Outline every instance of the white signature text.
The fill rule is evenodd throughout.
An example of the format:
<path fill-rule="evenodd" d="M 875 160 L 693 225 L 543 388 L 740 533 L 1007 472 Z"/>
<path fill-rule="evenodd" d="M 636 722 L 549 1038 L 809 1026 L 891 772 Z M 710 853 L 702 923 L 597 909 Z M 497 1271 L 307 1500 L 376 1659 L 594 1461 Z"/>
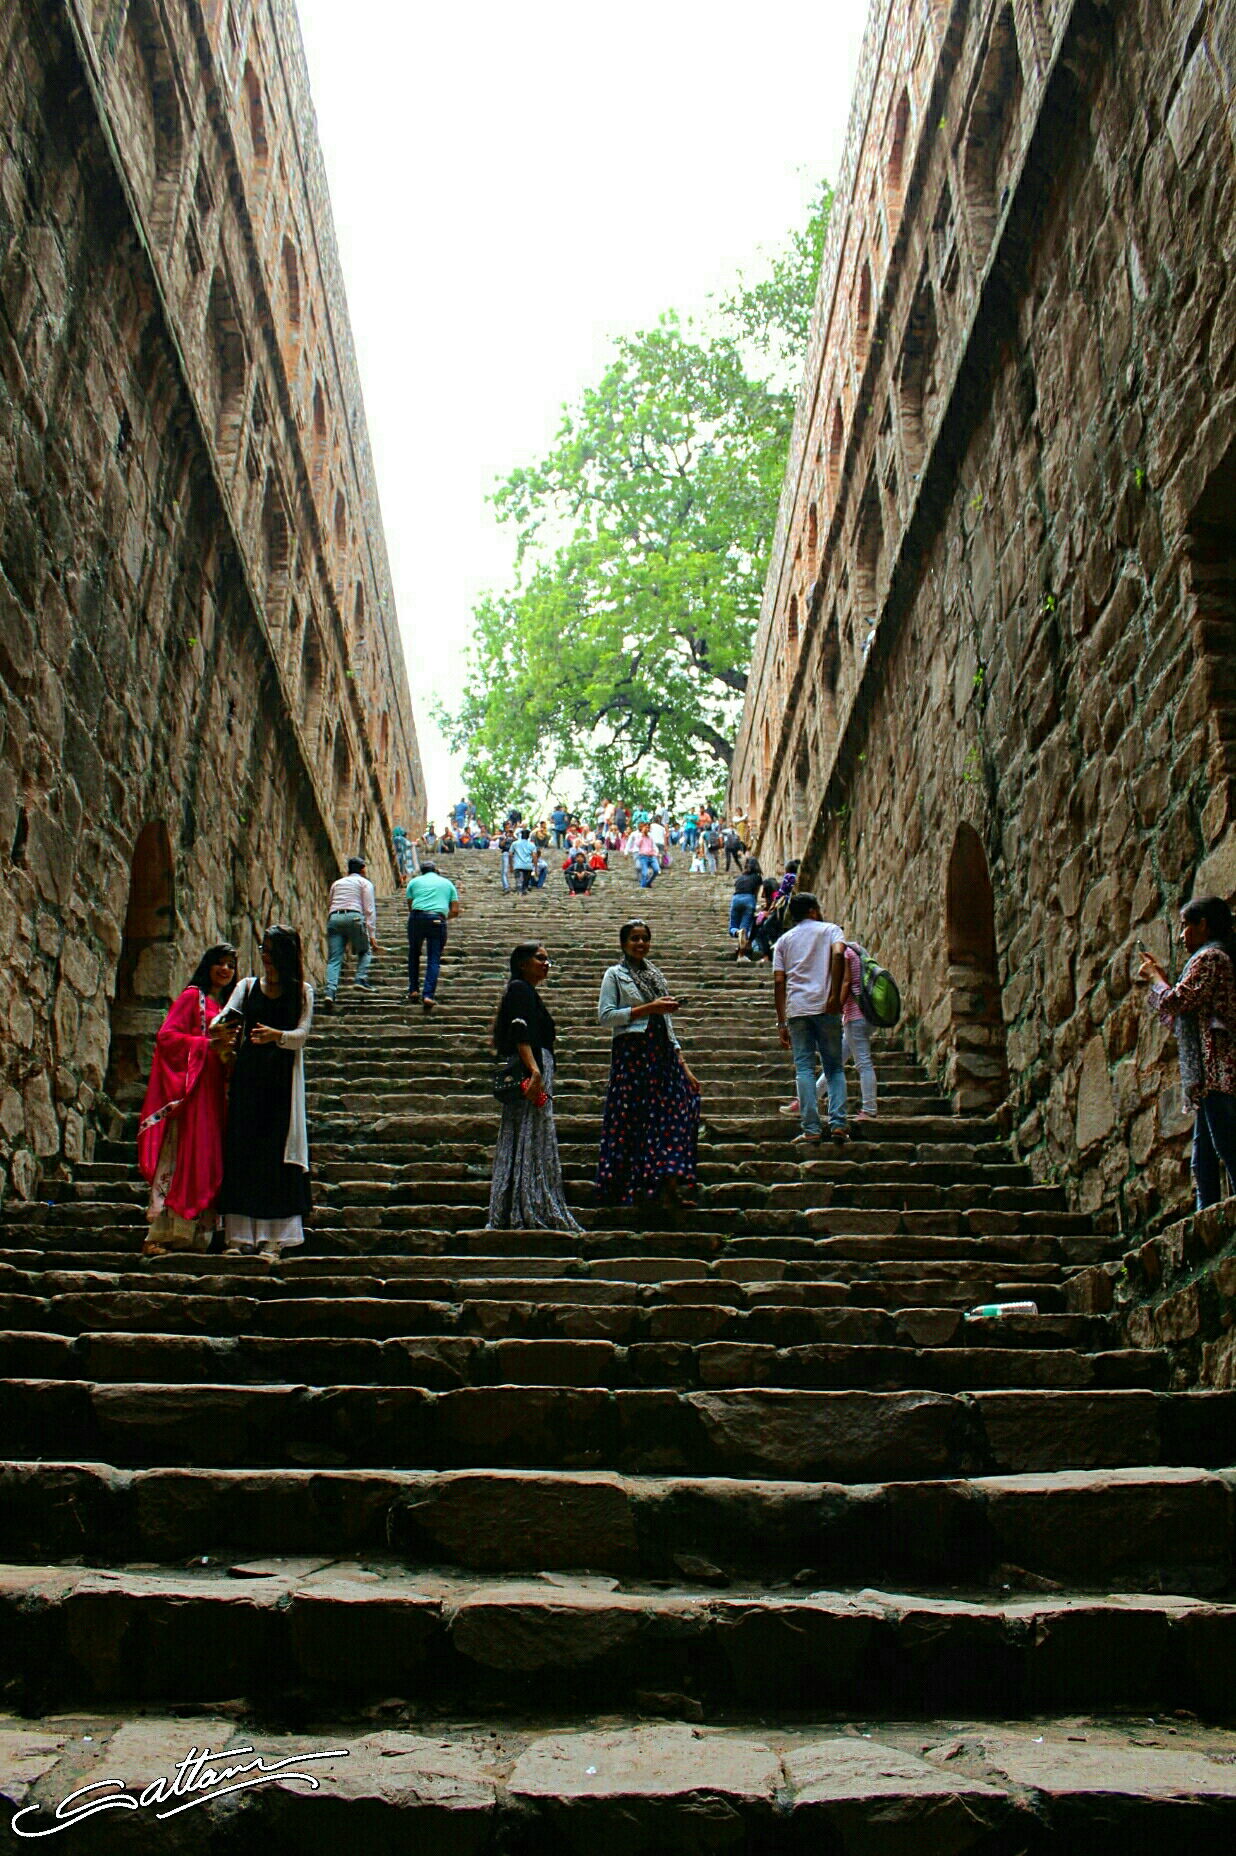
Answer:
<path fill-rule="evenodd" d="M 348 1749 L 320 1750 L 269 1761 L 249 1746 L 233 1749 L 226 1755 L 214 1755 L 208 1745 L 200 1751 L 194 1745 L 170 1777 L 157 1778 L 138 1793 L 119 1779 L 100 1780 L 80 1787 L 58 1803 L 52 1825 L 42 1829 L 24 1828 L 19 1820 L 44 1810 L 40 1804 L 26 1806 L 15 1813 L 10 1823 L 16 1835 L 30 1839 L 55 1835 L 105 1811 L 155 1809 L 156 1820 L 167 1819 L 216 1797 L 237 1793 L 276 1779 L 285 1782 L 299 1781 L 315 1792 L 321 1785 L 312 1772 L 297 1769 L 311 1763 L 348 1757 Z M 226 1758 L 227 1763 L 210 1764 Z"/>

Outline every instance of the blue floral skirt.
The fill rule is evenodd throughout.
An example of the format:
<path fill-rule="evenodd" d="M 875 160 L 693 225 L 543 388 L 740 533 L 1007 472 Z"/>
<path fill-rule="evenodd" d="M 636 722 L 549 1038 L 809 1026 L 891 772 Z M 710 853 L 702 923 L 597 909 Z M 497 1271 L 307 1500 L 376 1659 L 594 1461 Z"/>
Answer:
<path fill-rule="evenodd" d="M 690 1087 L 678 1054 L 660 1020 L 653 1018 L 646 1033 L 614 1038 L 610 1075 L 604 1107 L 596 1185 L 597 1199 L 627 1205 L 655 1194 L 667 1179 L 692 1187 L 696 1181 L 700 1097 Z"/>

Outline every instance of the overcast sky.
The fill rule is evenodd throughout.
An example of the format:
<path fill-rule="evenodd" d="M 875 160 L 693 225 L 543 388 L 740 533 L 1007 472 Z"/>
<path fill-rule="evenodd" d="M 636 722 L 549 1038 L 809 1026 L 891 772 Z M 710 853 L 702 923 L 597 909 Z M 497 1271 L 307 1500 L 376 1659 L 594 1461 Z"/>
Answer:
<path fill-rule="evenodd" d="M 472 606 L 481 592 L 507 580 L 511 549 L 486 500 L 497 480 L 545 450 L 566 403 L 599 375 L 612 334 L 648 325 L 669 306 L 690 314 L 800 224 L 818 177 L 836 178 L 865 16 L 866 0 L 772 0 L 756 10 L 724 0 L 630 0 L 622 8 L 538 0 L 519 5 L 426 5 L 423 0 L 297 0 L 348 295 L 431 813 L 439 821 L 460 790 L 459 773 L 428 713 L 433 692 L 450 702 L 459 686 Z"/>

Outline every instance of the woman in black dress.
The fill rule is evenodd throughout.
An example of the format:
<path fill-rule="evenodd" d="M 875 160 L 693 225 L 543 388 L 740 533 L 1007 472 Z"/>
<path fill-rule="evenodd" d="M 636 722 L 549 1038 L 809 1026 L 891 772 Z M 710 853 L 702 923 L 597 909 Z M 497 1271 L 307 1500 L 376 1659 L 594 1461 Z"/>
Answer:
<path fill-rule="evenodd" d="M 487 1229 L 554 1229 L 578 1233 L 581 1229 L 566 1204 L 553 1112 L 555 1025 L 537 990 L 549 973 L 551 961 L 543 945 L 527 942 L 516 947 L 510 958 L 510 980 L 499 1005 L 490 1036 L 496 1056 L 519 1056 L 524 1067 L 526 1088 L 513 1102 L 504 1102 L 495 1155 Z"/>
<path fill-rule="evenodd" d="M 273 924 L 262 939 L 260 978 L 241 981 L 228 1001 L 227 1016 L 239 1029 L 224 1148 L 224 1170 L 220 1204 L 224 1217 L 225 1252 L 250 1255 L 257 1249 L 269 1261 L 277 1260 L 282 1250 L 303 1244 L 302 1216 L 311 1208 L 305 1099 L 303 1049 L 313 1020 L 313 989 L 305 983 L 300 936 L 295 929 Z"/>

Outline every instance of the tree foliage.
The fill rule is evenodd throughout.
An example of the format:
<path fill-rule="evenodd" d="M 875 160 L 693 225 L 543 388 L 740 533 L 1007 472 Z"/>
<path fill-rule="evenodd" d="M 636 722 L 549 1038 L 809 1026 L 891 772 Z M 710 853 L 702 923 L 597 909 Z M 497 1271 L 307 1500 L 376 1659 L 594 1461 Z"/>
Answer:
<path fill-rule="evenodd" d="M 668 313 L 650 330 L 616 340 L 605 374 L 564 417 L 551 452 L 540 464 L 513 471 L 492 498 L 500 521 L 512 526 L 517 543 L 515 585 L 477 605 L 464 699 L 444 723 L 470 782 L 504 775 L 548 787 L 573 770 L 592 791 L 711 792 L 724 781 L 746 678 L 793 417 L 788 365 L 802 360 L 832 193 L 822 186 L 809 223 L 757 284 L 740 286 L 702 331 Z"/>

